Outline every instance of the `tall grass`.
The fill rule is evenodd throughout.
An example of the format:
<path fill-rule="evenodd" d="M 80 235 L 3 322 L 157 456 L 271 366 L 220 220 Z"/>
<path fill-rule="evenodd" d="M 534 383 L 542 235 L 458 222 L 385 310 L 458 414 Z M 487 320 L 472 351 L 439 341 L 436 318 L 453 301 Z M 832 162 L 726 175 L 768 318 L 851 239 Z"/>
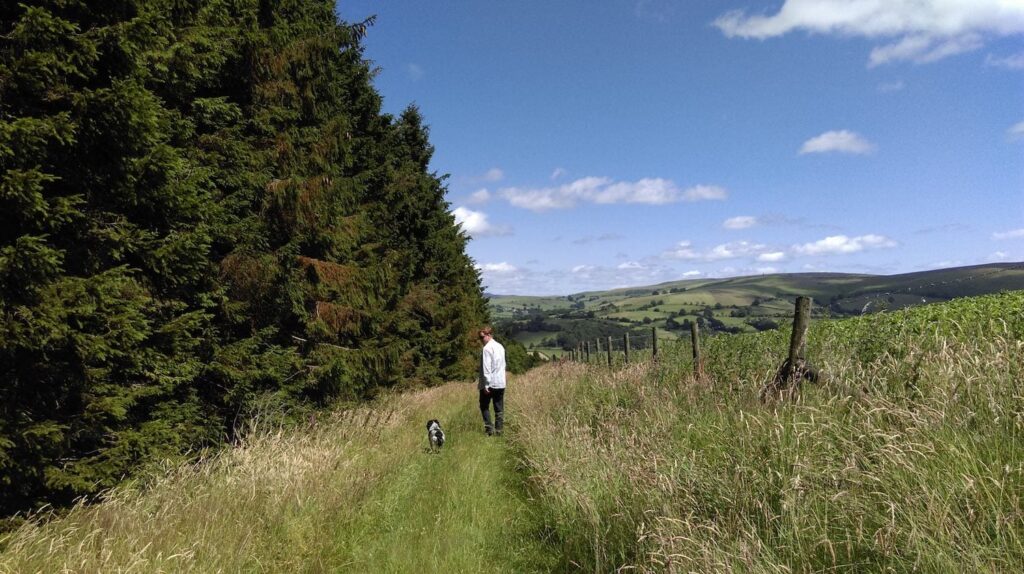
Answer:
<path fill-rule="evenodd" d="M 815 322 L 809 335 L 808 360 L 827 376 L 821 384 L 806 384 L 792 400 L 761 403 L 758 392 L 786 356 L 787 331 L 711 338 L 705 343 L 706 376 L 695 380 L 687 346 L 666 346 L 658 359 L 615 368 L 567 363 L 542 367 L 509 382 L 507 437 L 489 440 L 481 433 L 473 386 L 459 383 L 385 399 L 373 406 L 340 411 L 292 432 L 256 427 L 243 445 L 196 464 L 172 468 L 144 485 L 117 488 L 100 504 L 77 507 L 60 520 L 35 520 L 0 539 L 0 573 L 105 572 L 858 572 L 1021 572 L 1024 564 L 1024 293 L 1013 293 L 837 322 Z M 450 441 L 440 455 L 427 454 L 423 422 L 429 417 L 444 420 Z"/>
<path fill-rule="evenodd" d="M 285 431 L 255 428 L 244 445 L 195 464 L 170 469 L 145 488 L 122 487 L 113 491 L 103 503 L 76 508 L 61 519 L 32 522 L 6 537 L 0 557 L 0 573 L 115 572 L 543 572 L 549 570 L 537 524 L 524 500 L 502 442 L 486 442 L 475 406 L 475 387 L 457 382 L 439 388 L 389 398 L 374 406 L 340 411 L 300 429 Z M 424 422 L 429 418 L 441 418 L 450 437 L 441 454 L 428 453 Z"/>
<path fill-rule="evenodd" d="M 809 333 L 808 359 L 828 375 L 826 383 L 805 386 L 795 400 L 761 404 L 757 394 L 785 357 L 788 332 L 711 338 L 705 346 L 707 378 L 695 381 L 687 347 L 667 348 L 660 360 L 616 370 L 584 365 L 551 366 L 522 378 L 525 419 L 518 428 L 516 448 L 529 469 L 530 481 L 567 556 L 587 571 L 750 572 L 1018 572 L 1024 570 L 1024 399 L 1024 293 L 1017 292 L 838 322 L 818 322 Z"/>

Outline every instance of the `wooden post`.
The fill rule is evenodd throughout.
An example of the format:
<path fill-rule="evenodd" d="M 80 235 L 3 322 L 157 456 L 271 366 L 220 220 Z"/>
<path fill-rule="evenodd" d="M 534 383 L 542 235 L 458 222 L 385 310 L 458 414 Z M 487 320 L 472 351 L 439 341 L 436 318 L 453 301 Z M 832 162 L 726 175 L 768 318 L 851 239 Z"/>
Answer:
<path fill-rule="evenodd" d="M 608 366 L 611 367 L 612 365 L 612 337 L 608 335 L 607 340 L 607 356 Z"/>
<path fill-rule="evenodd" d="M 657 358 L 658 353 L 657 332 L 657 328 L 652 326 L 652 357 Z"/>
<path fill-rule="evenodd" d="M 808 327 L 810 312 L 811 298 L 802 296 L 796 299 L 793 326 L 788 358 L 791 371 L 798 367 L 798 362 L 803 363 L 805 356 L 806 332 Z"/>
<path fill-rule="evenodd" d="M 788 356 L 772 380 L 761 390 L 761 400 L 765 401 L 771 398 L 778 398 L 799 388 L 803 378 L 809 372 L 805 360 L 805 351 L 806 335 L 810 314 L 811 298 L 801 296 L 796 299 L 795 306 L 792 332 Z M 794 387 L 790 388 L 790 383 L 795 383 Z"/>
<path fill-rule="evenodd" d="M 628 364 L 629 360 L 630 346 L 629 338 L 629 334 L 627 331 L 624 335 L 623 343 L 624 345 L 624 363 Z"/>
<path fill-rule="evenodd" d="M 694 374 L 699 377 L 703 375 L 703 364 L 700 346 L 699 327 L 695 319 L 691 324 L 691 333 L 692 349 L 694 365 Z"/>
<path fill-rule="evenodd" d="M 589 363 L 590 361 L 590 342 L 586 340 L 585 345 L 585 358 L 586 358 L 585 362 Z"/>

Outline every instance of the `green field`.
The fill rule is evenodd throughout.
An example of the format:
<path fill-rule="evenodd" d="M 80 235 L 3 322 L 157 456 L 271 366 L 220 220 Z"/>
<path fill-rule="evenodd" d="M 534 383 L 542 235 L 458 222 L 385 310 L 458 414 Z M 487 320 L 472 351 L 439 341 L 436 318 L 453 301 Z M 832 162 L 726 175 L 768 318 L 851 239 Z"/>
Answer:
<path fill-rule="evenodd" d="M 781 323 L 792 316 L 794 298 L 807 295 L 814 299 L 813 311 L 817 317 L 840 317 L 887 311 L 950 300 L 961 297 L 1024 289 L 1024 263 L 1005 263 L 929 271 L 889 276 L 830 273 L 804 273 L 680 281 L 632 288 L 580 293 L 563 297 L 491 296 L 489 303 L 492 316 L 499 324 L 513 324 L 540 315 L 552 320 L 587 322 L 593 324 L 591 331 L 601 330 L 601 325 L 610 323 L 636 331 L 656 326 L 675 337 L 684 334 L 685 328 L 678 326 L 708 313 L 721 323 L 720 328 L 750 332 L 758 330 L 750 324 L 764 318 Z M 541 340 L 528 331 L 516 329 L 515 339 L 526 345 Z M 704 330 L 715 331 L 715 326 L 705 325 Z"/>
<path fill-rule="evenodd" d="M 836 321 L 814 321 L 810 330 L 807 357 L 823 376 L 818 384 L 805 383 L 794 395 L 758 398 L 786 354 L 788 331 L 715 337 L 706 341 L 704 377 L 696 378 L 688 344 L 666 345 L 663 360 L 610 370 L 593 365 L 552 370 L 528 393 L 527 418 L 518 437 L 537 496 L 563 546 L 587 571 L 698 572 L 1021 572 L 1024 561 L 1024 339 L 1024 291 Z"/>
<path fill-rule="evenodd" d="M 787 330 L 708 338 L 702 375 L 696 372 L 687 342 L 664 344 L 656 362 L 646 356 L 609 368 L 604 362 L 549 364 L 509 380 L 507 435 L 490 439 L 481 432 L 472 383 L 453 383 L 428 390 L 384 397 L 374 405 L 340 410 L 295 429 L 259 428 L 237 447 L 205 461 L 154 472 L 149 480 L 120 486 L 98 504 L 77 506 L 65 516 L 34 520 L 0 537 L 0 572 L 685 572 L 811 573 L 952 572 L 1017 573 L 1024 564 L 1024 291 L 834 321 L 812 320 L 805 355 L 821 376 L 778 395 L 762 393 L 787 352 Z M 438 455 L 426 448 L 423 420 L 442 418 L 450 441 Z"/>

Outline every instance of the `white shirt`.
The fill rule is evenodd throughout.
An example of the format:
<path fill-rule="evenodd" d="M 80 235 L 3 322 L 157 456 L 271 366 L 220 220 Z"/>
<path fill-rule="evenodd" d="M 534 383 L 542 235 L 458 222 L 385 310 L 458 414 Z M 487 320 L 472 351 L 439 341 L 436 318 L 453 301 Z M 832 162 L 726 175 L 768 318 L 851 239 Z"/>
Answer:
<path fill-rule="evenodd" d="M 483 348 L 482 354 L 481 373 L 481 388 L 504 389 L 506 385 L 506 380 L 505 371 L 506 367 L 505 358 L 505 351 L 502 345 L 492 338 Z"/>

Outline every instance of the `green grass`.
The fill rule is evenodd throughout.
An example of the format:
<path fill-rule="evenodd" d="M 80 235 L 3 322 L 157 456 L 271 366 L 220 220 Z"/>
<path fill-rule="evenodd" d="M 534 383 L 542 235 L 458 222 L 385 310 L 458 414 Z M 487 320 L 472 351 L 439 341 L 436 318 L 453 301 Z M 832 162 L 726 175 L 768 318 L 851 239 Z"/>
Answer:
<path fill-rule="evenodd" d="M 688 342 L 663 340 L 657 362 L 638 352 L 630 365 L 552 363 L 510 380 L 508 435 L 494 440 L 481 435 L 473 385 L 458 383 L 384 399 L 372 406 L 340 411 L 296 430 L 257 429 L 246 444 L 199 464 L 173 468 L 144 487 L 125 485 L 100 504 L 79 507 L 63 518 L 29 524 L 0 540 L 0 572 L 694 572 L 808 573 L 827 572 L 1019 572 L 1024 570 L 1024 291 L 836 321 L 812 321 L 806 357 L 824 376 L 786 396 L 760 396 L 787 352 L 787 330 L 704 339 L 704 375 L 695 374 Z M 427 452 L 424 421 L 436 417 L 444 421 L 450 441 L 439 455 Z"/>
<path fill-rule="evenodd" d="M 0 572 L 311 572 L 549 572 L 559 568 L 560 558 L 527 498 L 520 475 L 503 439 L 483 436 L 474 385 L 455 383 L 431 390 L 388 399 L 372 408 L 342 411 L 305 428 L 288 432 L 257 431 L 247 444 L 200 464 L 174 468 L 147 489 L 125 486 L 111 493 L 106 503 L 77 507 L 66 517 L 24 527 L 0 541 Z M 436 417 L 443 421 L 450 440 L 441 453 L 432 454 L 426 449 L 425 420 Z"/>
<path fill-rule="evenodd" d="M 526 499 L 519 476 L 504 444 L 504 438 L 488 437 L 482 433 L 478 412 L 462 408 L 447 428 L 451 440 L 439 454 L 411 457 L 401 469 L 379 485 L 361 505 L 362 511 L 350 521 L 335 526 L 342 555 L 351 557 L 348 566 L 357 572 L 549 572 L 555 562 L 543 530 Z"/>
<path fill-rule="evenodd" d="M 760 403 L 759 393 L 786 355 L 787 332 L 713 337 L 705 341 L 706 377 L 695 378 L 688 345 L 666 345 L 661 360 L 612 370 L 592 365 L 551 366 L 523 378 L 526 420 L 516 445 L 531 469 L 531 484 L 569 558 L 591 571 L 774 572 L 1020 572 L 1024 564 L 1024 291 L 842 321 L 816 321 L 810 332 L 808 358 L 828 376 L 821 385 L 806 384 L 794 398 Z"/>
<path fill-rule="evenodd" d="M 494 296 L 490 302 L 491 314 L 500 321 L 517 318 L 509 310 L 526 307 L 546 313 L 552 319 L 568 311 L 571 299 L 582 301 L 587 311 L 594 311 L 596 318 L 625 317 L 639 321 L 644 319 L 663 320 L 665 312 L 697 314 L 705 307 L 717 305 L 743 308 L 753 317 L 791 316 L 794 297 L 801 295 L 812 296 L 819 308 L 825 308 L 835 297 L 837 306 L 845 313 L 860 313 L 863 308 L 873 313 L 881 309 L 893 310 L 908 306 L 1024 288 L 1024 263 L 1005 263 L 937 270 L 888 276 L 828 273 L 803 273 L 679 281 L 656 285 L 577 294 L 569 297 Z M 660 313 L 643 307 L 661 300 Z M 764 301 L 760 306 L 751 305 L 756 298 Z M 607 308 L 606 304 L 614 304 L 616 309 Z"/>

